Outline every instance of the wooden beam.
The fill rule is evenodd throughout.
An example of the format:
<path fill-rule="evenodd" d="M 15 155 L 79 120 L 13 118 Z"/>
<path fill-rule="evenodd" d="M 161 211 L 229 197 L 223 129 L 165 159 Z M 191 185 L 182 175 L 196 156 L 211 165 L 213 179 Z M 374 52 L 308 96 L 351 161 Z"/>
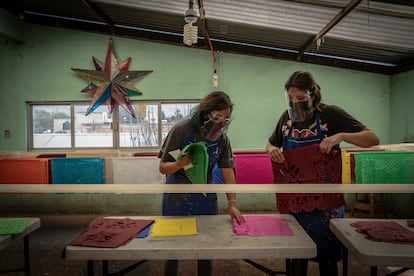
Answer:
<path fill-rule="evenodd" d="M 112 34 L 113 33 L 115 28 L 114 24 L 112 20 L 108 15 L 103 12 L 101 8 L 99 8 L 97 4 L 88 0 L 82 0 L 82 2 L 86 5 L 102 19 L 107 25 Z"/>
<path fill-rule="evenodd" d="M 297 61 L 301 60 L 303 56 L 305 51 L 307 50 L 327 33 L 336 25 L 348 14 L 358 5 L 363 1 L 361 0 L 352 0 L 348 2 L 348 4 L 343 8 L 342 8 L 340 12 L 323 28 L 318 34 L 311 38 L 301 47 L 297 56 Z"/>
<path fill-rule="evenodd" d="M 353 9 L 358 12 L 369 14 L 386 16 L 390 17 L 394 17 L 410 19 L 414 19 L 414 14 L 408 12 L 400 11 L 396 11 L 380 8 L 374 8 L 369 6 L 360 6 Z M 319 7 L 332 8 L 338 9 L 343 7 L 343 4 L 339 2 L 334 2 L 322 0 L 289 0 L 292 2 L 305 4 L 312 5 Z M 369 0 L 372 2 L 381 2 L 389 4 L 410 6 L 414 6 L 414 1 L 396 1 L 382 0 L 384 1 L 376 0 Z M 405 2 L 403 3 L 396 3 L 398 2 Z"/>
<path fill-rule="evenodd" d="M 214 184 L 119 184 L 106 184 L 102 185 L 92 184 L 0 184 L 0 193 L 96 193 L 134 194 L 150 194 L 173 193 L 226 193 L 230 192 L 239 193 L 296 193 L 300 190 L 300 193 L 414 193 L 414 184 L 400 184 L 395 184 Z"/>

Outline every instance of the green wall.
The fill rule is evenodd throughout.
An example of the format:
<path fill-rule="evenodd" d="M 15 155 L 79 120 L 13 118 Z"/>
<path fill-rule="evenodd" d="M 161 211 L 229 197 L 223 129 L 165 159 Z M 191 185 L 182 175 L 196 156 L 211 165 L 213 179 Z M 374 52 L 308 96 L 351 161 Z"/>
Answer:
<path fill-rule="evenodd" d="M 220 89 L 226 91 L 232 98 L 235 104 L 235 118 L 228 132 L 234 149 L 264 149 L 267 140 L 285 106 L 282 92 L 286 79 L 294 70 L 310 70 L 322 88 L 324 102 L 341 106 L 372 129 L 379 135 L 382 144 L 399 143 L 414 133 L 414 126 L 411 122 L 410 106 L 414 102 L 413 83 L 414 71 L 392 76 L 266 58 L 217 52 Z M 92 56 L 105 60 L 109 37 L 104 35 L 26 24 L 24 28 L 25 43 L 15 43 L 0 35 L 0 151 L 27 151 L 27 124 L 26 101 L 91 101 L 90 96 L 79 91 L 87 84 L 69 68 L 93 69 Z M 190 99 L 199 99 L 213 90 L 212 83 L 213 64 L 210 51 L 117 37 L 113 37 L 115 51 L 120 61 L 132 57 L 131 70 L 153 70 L 154 72 L 135 85 L 145 94 L 131 98 L 135 100 Z M 0 212 L 43 213 L 158 214 L 160 209 L 160 195 L 147 195 L 67 194 L 0 195 Z M 274 211 L 274 194 L 239 194 L 241 211 Z M 225 195 L 220 195 L 220 211 L 226 212 Z M 412 209 L 408 199 L 399 210 Z M 3 134 L 6 129 L 11 130 L 11 139 L 5 139 Z"/>
<path fill-rule="evenodd" d="M 380 137 L 383 144 L 391 143 L 390 130 L 390 77 L 385 75 L 257 57 L 227 53 L 217 53 L 220 89 L 227 92 L 232 98 L 235 104 L 235 119 L 228 132 L 234 149 L 263 149 L 278 118 L 285 108 L 285 102 L 282 94 L 285 81 L 294 70 L 310 70 L 322 87 L 323 97 L 326 103 L 339 105 L 373 129 Z M 90 95 L 79 92 L 87 83 L 74 73 L 69 68 L 93 69 L 92 56 L 105 60 L 109 37 L 104 35 L 33 25 L 25 25 L 25 42 L 21 44 L 8 41 L 4 38 L 0 46 L 0 108 L 2 112 L 0 119 L 1 133 L 6 129 L 11 130 L 11 139 L 6 139 L 0 134 L 0 150 L 10 150 L 23 151 L 27 149 L 27 117 L 25 102 L 30 101 L 91 101 Z M 153 70 L 154 72 L 135 85 L 145 94 L 131 98 L 136 100 L 185 99 L 200 99 L 213 89 L 212 84 L 213 63 L 210 51 L 136 40 L 114 37 L 114 47 L 120 61 L 132 57 L 131 70 Z M 400 133 L 401 137 L 394 137 L 396 141 L 401 141 L 405 133 Z"/>
<path fill-rule="evenodd" d="M 392 121 L 390 121 L 390 135 L 392 143 L 396 143 L 407 142 L 414 143 L 414 116 L 413 112 L 414 94 L 414 70 L 399 74 L 391 78 L 390 101 L 390 111 Z"/>
<path fill-rule="evenodd" d="M 414 115 L 413 111 L 414 95 L 414 70 L 391 77 L 391 90 L 390 111 L 392 115 L 392 120 L 390 124 L 390 128 L 391 142 L 396 143 L 407 142 L 414 143 Z M 403 217 L 414 217 L 414 193 L 408 194 L 392 194 L 388 196 L 391 210 Z"/>

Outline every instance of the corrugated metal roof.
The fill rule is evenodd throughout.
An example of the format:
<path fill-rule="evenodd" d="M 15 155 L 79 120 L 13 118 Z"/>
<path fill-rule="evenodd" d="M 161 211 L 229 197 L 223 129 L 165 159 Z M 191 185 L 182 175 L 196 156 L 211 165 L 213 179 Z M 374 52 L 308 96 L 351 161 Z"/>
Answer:
<path fill-rule="evenodd" d="M 286 1 L 268 0 L 200 0 L 194 2 L 194 9 L 198 11 L 200 4 L 204 7 L 208 32 L 213 42 L 214 50 L 230 51 L 305 62 L 388 74 L 392 74 L 414 69 L 414 1 L 391 1 L 299 0 Z M 45 24 L 69 28 L 73 28 L 141 39 L 146 39 L 182 45 L 182 37 L 185 11 L 189 8 L 189 1 L 131 0 L 3 0 L 0 5 L 5 9 L 19 16 L 23 16 L 25 21 L 37 24 Z M 194 47 L 209 48 L 204 38 L 201 20 L 198 20 L 200 40 Z M 342 13 L 340 20 L 332 20 Z M 350 13 L 343 13 L 349 7 Z M 328 31 L 321 34 L 324 29 Z"/>

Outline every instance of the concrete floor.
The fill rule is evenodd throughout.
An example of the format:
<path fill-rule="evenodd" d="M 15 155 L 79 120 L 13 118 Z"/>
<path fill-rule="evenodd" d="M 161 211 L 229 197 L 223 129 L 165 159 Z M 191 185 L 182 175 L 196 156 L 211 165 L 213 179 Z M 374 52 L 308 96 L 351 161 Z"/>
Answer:
<path fill-rule="evenodd" d="M 38 276 L 86 275 L 86 262 L 82 261 L 70 261 L 66 260 L 61 257 L 64 247 L 84 230 L 87 224 L 97 217 L 96 216 L 86 215 L 60 215 L 50 216 L 40 215 L 41 227 L 32 233 L 29 238 L 30 243 L 31 261 L 31 275 Z M 215 260 L 213 264 L 214 275 L 227 276 L 239 275 L 244 276 L 263 276 L 267 274 L 261 271 L 242 260 Z M 0 250 L 0 270 L 19 268 L 23 266 L 23 241 L 19 241 L 4 249 Z M 124 275 L 146 275 L 150 276 L 163 275 L 164 261 L 147 261 L 132 271 Z M 369 275 L 369 267 L 361 264 L 350 256 L 349 271 L 349 275 L 359 275 L 357 276 Z M 284 260 L 278 259 L 253 260 L 274 271 L 284 271 Z M 180 276 L 191 276 L 196 275 L 196 261 L 180 261 Z M 116 272 L 134 262 L 118 261 L 110 261 L 109 266 L 109 272 Z M 308 271 L 308 276 L 318 276 L 319 272 L 316 264 L 310 261 Z M 101 274 L 101 266 L 96 262 L 95 267 L 96 276 Z M 24 275 L 24 272 L 14 272 L 12 273 L 4 273 L 0 275 Z M 380 268 L 378 275 L 385 275 L 383 268 Z M 342 275 L 342 262 L 339 262 L 340 275 Z"/>

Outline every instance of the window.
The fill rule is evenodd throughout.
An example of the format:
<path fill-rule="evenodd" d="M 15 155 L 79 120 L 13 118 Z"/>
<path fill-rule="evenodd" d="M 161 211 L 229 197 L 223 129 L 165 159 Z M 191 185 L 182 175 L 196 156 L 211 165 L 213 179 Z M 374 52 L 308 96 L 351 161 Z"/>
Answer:
<path fill-rule="evenodd" d="M 132 102 L 135 115 L 134 119 L 123 107 L 117 107 L 111 114 L 107 106 L 101 105 L 91 113 L 87 115 L 88 103 L 70 102 L 59 103 L 55 102 L 47 103 L 28 103 L 29 125 L 29 149 L 67 149 L 100 148 L 120 149 L 125 148 L 159 148 L 163 141 L 174 124 L 190 116 L 193 108 L 199 104 L 197 100 L 176 102 L 168 101 L 156 101 Z"/>
<path fill-rule="evenodd" d="M 31 115 L 32 131 L 31 130 L 32 135 L 31 139 L 33 148 L 58 148 L 62 147 L 66 148 L 71 147 L 71 141 L 70 137 L 71 133 L 71 114 L 69 105 L 33 105 Z"/>

